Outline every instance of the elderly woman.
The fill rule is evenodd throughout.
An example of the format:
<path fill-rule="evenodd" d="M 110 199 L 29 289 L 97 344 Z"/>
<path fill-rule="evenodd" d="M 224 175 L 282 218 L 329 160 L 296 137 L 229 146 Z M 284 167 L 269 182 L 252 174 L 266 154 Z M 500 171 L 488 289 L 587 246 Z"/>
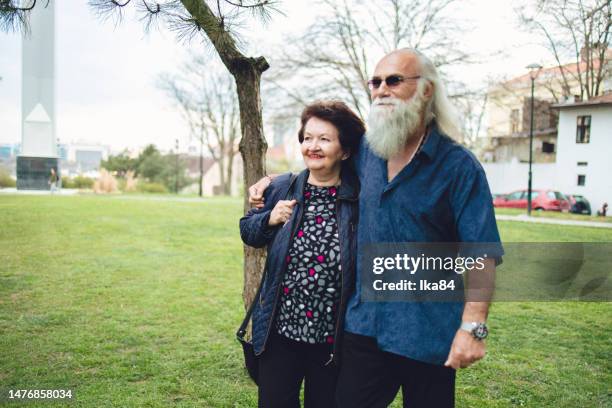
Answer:
<path fill-rule="evenodd" d="M 354 263 L 357 216 L 358 180 L 353 170 L 351 156 L 355 154 L 365 129 L 362 121 L 341 101 L 316 102 L 304 108 L 298 138 L 306 168 L 296 177 L 289 173 L 276 177 L 265 191 L 263 208 L 252 210 L 240 220 L 241 237 L 246 244 L 255 247 L 268 246 L 268 256 L 260 293 L 253 310 L 253 347 L 258 359 L 259 406 L 267 408 L 280 407 L 299 407 L 300 383 L 305 382 L 304 397 L 305 407 L 333 407 L 337 371 L 336 354 L 341 337 L 345 307 L 354 283 Z"/>

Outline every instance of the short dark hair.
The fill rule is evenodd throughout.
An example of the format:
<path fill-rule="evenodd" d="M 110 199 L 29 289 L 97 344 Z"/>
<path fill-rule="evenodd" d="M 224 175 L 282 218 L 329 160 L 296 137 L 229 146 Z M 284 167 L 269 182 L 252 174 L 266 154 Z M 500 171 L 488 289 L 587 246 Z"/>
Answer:
<path fill-rule="evenodd" d="M 338 130 L 339 136 L 339 140 L 343 150 L 352 156 L 357 152 L 361 138 L 365 132 L 365 126 L 362 120 L 343 102 L 335 100 L 329 100 L 327 101 L 317 101 L 305 107 L 301 116 L 301 126 L 298 133 L 298 139 L 301 145 L 304 139 L 304 132 L 306 124 L 311 118 L 315 117 L 321 120 L 329 122 Z"/>

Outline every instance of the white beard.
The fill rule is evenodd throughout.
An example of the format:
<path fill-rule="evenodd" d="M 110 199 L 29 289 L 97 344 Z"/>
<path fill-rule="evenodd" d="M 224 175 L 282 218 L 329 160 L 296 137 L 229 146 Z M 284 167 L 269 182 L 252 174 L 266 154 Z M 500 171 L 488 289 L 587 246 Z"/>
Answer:
<path fill-rule="evenodd" d="M 411 138 L 416 136 L 416 132 L 422 123 L 422 115 L 427 102 L 420 88 L 411 99 L 406 101 L 391 97 L 383 98 L 378 98 L 373 101 L 367 123 L 368 129 L 365 135 L 366 140 L 374 153 L 387 160 L 403 150 L 407 143 Z M 392 109 L 380 105 L 380 104 L 394 104 Z"/>

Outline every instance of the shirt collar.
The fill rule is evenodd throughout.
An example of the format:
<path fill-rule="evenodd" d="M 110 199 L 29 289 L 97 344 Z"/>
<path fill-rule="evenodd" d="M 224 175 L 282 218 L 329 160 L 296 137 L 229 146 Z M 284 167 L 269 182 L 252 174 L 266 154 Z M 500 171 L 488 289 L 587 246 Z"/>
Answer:
<path fill-rule="evenodd" d="M 430 124 L 427 129 L 425 137 L 426 138 L 421 149 L 421 152 L 426 155 L 429 159 L 433 159 L 438 149 L 439 144 L 441 136 L 439 132 L 437 124 L 434 119 Z"/>

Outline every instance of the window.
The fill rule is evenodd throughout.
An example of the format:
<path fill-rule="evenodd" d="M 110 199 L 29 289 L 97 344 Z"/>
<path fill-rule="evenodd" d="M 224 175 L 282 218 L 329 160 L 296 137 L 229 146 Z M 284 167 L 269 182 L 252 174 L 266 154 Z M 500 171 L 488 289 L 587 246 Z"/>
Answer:
<path fill-rule="evenodd" d="M 555 144 L 553 143 L 543 142 L 542 147 L 542 152 L 545 153 L 554 153 L 555 151 Z"/>
<path fill-rule="evenodd" d="M 588 203 L 584 197 L 579 195 L 574 195 L 573 197 L 577 203 Z"/>
<path fill-rule="evenodd" d="M 510 116 L 510 134 L 519 132 L 519 109 L 512 109 Z"/>
<path fill-rule="evenodd" d="M 577 184 L 579 186 L 585 186 L 586 175 L 578 175 Z"/>
<path fill-rule="evenodd" d="M 577 162 L 577 166 L 587 166 L 588 164 L 588 162 Z"/>
<path fill-rule="evenodd" d="M 509 200 L 518 200 L 522 198 L 523 198 L 524 192 L 522 191 L 517 191 L 510 194 L 506 197 Z"/>
<path fill-rule="evenodd" d="M 586 116 L 577 116 L 577 124 L 576 143 L 589 143 L 590 139 L 590 134 L 591 116 L 590 115 Z"/>

